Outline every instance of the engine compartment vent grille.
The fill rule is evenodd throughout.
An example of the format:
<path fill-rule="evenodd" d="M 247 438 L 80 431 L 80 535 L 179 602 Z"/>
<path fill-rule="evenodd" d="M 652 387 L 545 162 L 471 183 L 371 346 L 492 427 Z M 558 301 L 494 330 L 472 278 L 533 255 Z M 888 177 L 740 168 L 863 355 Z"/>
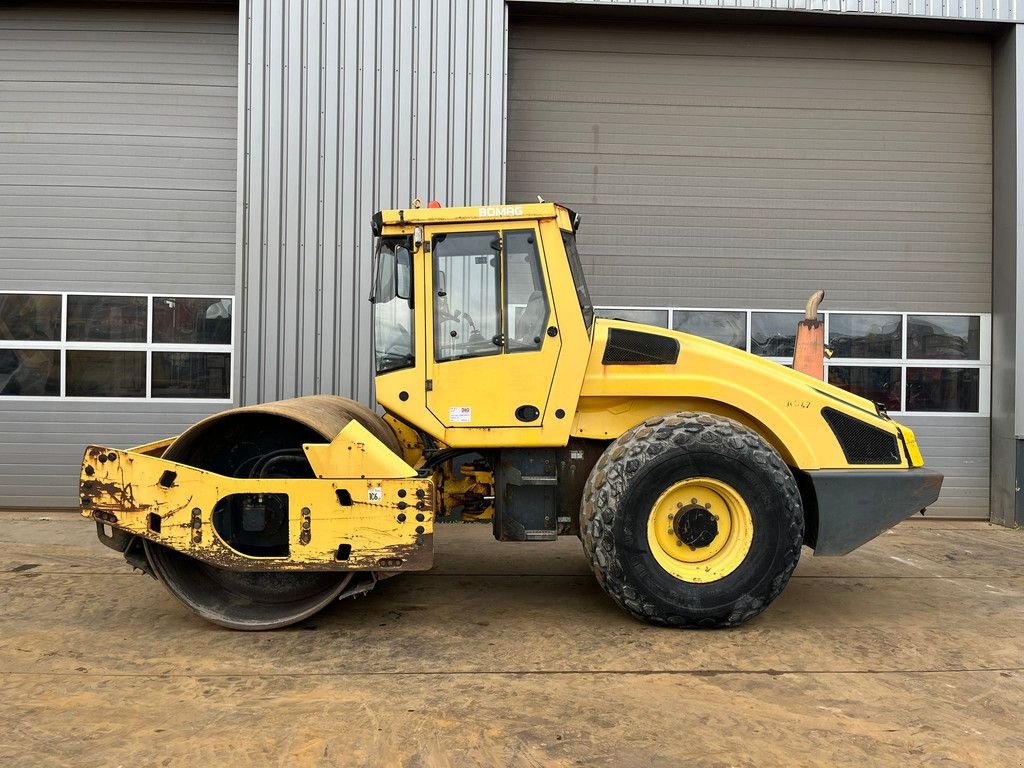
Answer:
<path fill-rule="evenodd" d="M 676 339 L 644 332 L 617 328 L 611 328 L 608 333 L 608 338 L 602 359 L 602 365 L 671 365 L 677 363 L 680 347 Z"/>
<path fill-rule="evenodd" d="M 829 407 L 824 407 L 821 412 L 823 417 L 834 433 L 842 449 L 847 462 L 851 464 L 902 464 L 896 436 L 864 422 L 859 419 Z"/>

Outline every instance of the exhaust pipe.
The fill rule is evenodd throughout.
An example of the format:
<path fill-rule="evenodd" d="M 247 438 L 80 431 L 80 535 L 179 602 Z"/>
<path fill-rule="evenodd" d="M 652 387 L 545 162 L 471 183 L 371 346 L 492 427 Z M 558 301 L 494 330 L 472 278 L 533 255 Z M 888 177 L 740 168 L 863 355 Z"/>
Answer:
<path fill-rule="evenodd" d="M 824 380 L 824 360 L 827 353 L 824 343 L 824 322 L 818 319 L 818 308 L 825 295 L 823 290 L 818 290 L 809 297 L 805 306 L 805 318 L 798 323 L 793 363 L 793 369 L 820 380 Z"/>

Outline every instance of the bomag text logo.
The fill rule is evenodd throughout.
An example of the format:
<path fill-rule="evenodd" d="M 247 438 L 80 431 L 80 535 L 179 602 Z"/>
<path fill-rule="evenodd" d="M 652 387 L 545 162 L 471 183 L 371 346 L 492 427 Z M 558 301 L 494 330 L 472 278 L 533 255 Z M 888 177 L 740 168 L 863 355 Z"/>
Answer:
<path fill-rule="evenodd" d="M 505 206 L 501 207 L 480 207 L 477 214 L 481 217 L 519 216 L 523 215 L 523 208 L 520 206 Z"/>

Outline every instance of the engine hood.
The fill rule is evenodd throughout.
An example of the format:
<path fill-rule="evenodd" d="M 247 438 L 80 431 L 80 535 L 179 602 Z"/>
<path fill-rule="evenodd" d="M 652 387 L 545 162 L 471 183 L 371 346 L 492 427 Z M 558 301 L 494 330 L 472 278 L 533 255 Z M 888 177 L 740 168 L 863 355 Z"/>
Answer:
<path fill-rule="evenodd" d="M 581 392 L 581 402 L 572 433 L 579 437 L 614 437 L 625 423 L 627 429 L 654 415 L 683 410 L 701 410 L 731 416 L 764 434 L 792 465 L 805 469 L 850 467 L 850 462 L 823 414 L 828 408 L 900 438 L 902 467 L 911 465 L 912 452 L 902 435 L 913 437 L 909 430 L 902 429 L 868 400 L 774 362 L 722 344 L 681 332 L 631 322 L 599 318 L 594 323 L 591 352 Z M 601 410 L 609 415 L 601 419 Z"/>

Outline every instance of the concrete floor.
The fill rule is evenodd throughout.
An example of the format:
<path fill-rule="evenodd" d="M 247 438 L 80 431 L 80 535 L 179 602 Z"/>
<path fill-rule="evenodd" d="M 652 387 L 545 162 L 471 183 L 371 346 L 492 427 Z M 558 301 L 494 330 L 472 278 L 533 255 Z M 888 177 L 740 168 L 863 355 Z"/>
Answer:
<path fill-rule="evenodd" d="M 761 617 L 734 631 L 690 632 L 645 627 L 619 611 L 593 582 L 575 539 L 526 545 L 493 543 L 485 526 L 443 526 L 437 537 L 437 570 L 393 578 L 367 598 L 335 605 L 299 628 L 251 635 L 216 628 L 191 615 L 152 579 L 130 571 L 116 554 L 97 544 L 89 523 L 68 514 L 0 513 L 0 764 L 16 766 L 147 766 L 151 765 L 366 766 L 730 766 L 875 765 L 1024 766 L 1024 533 L 978 524 L 921 521 L 902 525 L 850 556 L 836 559 L 805 557 L 784 595 Z"/>

